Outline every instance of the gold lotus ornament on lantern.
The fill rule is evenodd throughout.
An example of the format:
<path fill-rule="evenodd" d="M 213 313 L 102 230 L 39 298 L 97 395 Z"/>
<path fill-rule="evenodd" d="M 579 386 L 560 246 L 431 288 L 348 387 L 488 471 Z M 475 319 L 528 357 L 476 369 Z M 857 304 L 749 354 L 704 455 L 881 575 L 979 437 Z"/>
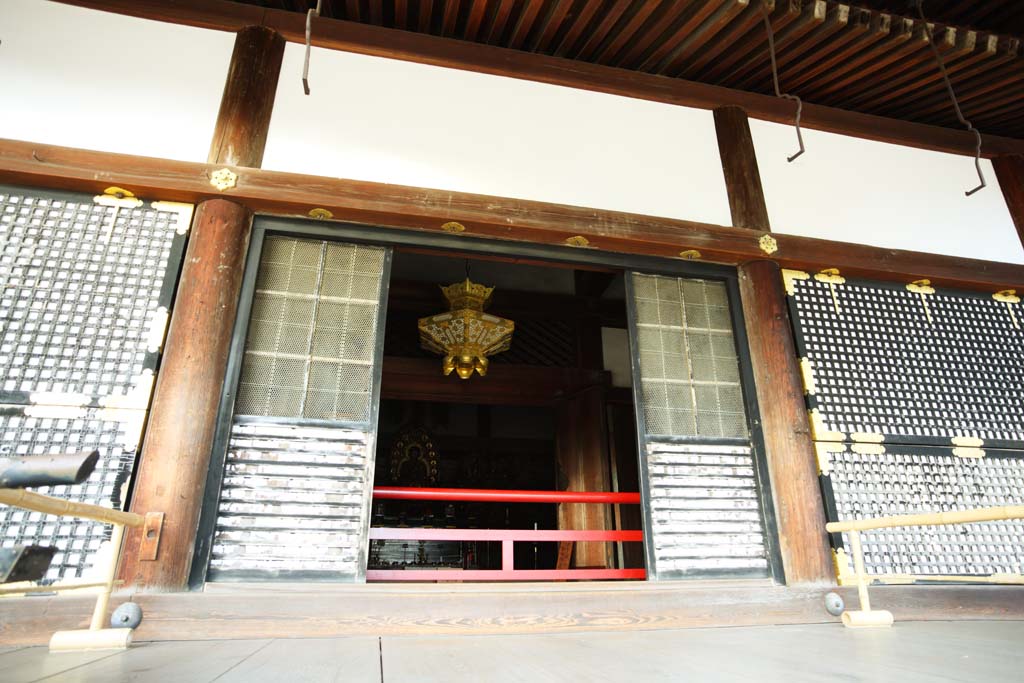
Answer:
<path fill-rule="evenodd" d="M 417 320 L 421 345 L 425 349 L 443 355 L 442 369 L 445 376 L 455 371 L 461 379 L 468 379 L 475 371 L 481 376 L 485 376 L 489 366 L 489 356 L 509 350 L 515 322 L 483 312 L 489 303 L 494 288 L 471 282 L 468 277 L 462 282 L 458 282 L 441 289 L 450 307 L 450 311 Z"/>

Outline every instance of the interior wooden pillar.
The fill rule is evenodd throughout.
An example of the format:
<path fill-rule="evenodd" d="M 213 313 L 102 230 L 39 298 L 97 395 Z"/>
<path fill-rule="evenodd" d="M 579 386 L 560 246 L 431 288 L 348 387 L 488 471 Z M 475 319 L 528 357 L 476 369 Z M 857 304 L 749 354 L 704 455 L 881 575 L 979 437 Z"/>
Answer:
<path fill-rule="evenodd" d="M 779 537 L 779 543 L 787 584 L 834 582 L 813 442 L 811 438 L 801 376 L 786 303 L 780 268 L 774 261 L 761 260 L 739 265 L 739 285 L 758 402 Z M 768 231 L 770 226 L 746 114 L 735 106 L 714 111 L 719 146 L 734 225 Z"/>
<path fill-rule="evenodd" d="M 1017 155 L 1013 156 L 1002 156 L 993 158 L 992 163 L 1005 200 L 1021 241 L 1024 245 L 1024 156 Z"/>
<path fill-rule="evenodd" d="M 128 583 L 150 591 L 184 590 L 187 586 L 223 386 L 251 228 L 252 211 L 227 199 L 210 199 L 197 205 L 173 308 L 133 491 L 131 509 L 140 513 L 163 512 L 165 516 L 155 559 L 140 559 L 141 530 L 127 530 L 119 575 Z M 259 167 L 262 160 L 284 47 L 284 38 L 271 30 L 258 26 L 242 28 L 237 36 L 208 161 L 238 167 Z"/>
<path fill-rule="evenodd" d="M 557 441 L 558 464 L 567 491 L 610 491 L 610 471 L 605 422 L 605 390 L 600 385 L 583 390 L 563 401 L 559 414 Z M 596 504 L 563 504 L 558 505 L 558 523 L 560 529 L 587 530 L 605 530 L 611 528 L 611 506 Z M 611 566 L 612 544 L 601 542 L 576 542 L 574 551 L 575 567 L 604 568 Z"/>

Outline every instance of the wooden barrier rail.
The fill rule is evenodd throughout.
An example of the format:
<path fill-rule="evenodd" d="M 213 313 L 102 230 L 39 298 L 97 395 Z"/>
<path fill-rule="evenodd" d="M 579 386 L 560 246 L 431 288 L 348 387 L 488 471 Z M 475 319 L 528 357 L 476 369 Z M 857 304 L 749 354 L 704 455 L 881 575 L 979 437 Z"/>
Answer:
<path fill-rule="evenodd" d="M 855 628 L 892 626 L 894 616 L 886 610 L 872 610 L 868 593 L 868 580 L 864 565 L 860 531 L 906 526 L 925 526 L 972 523 L 1024 518 L 1024 506 L 1002 506 L 959 511 L 952 511 L 873 518 L 826 523 L 826 530 L 830 533 L 848 533 L 854 561 L 854 568 L 861 610 L 843 612 L 842 619 L 845 626 Z"/>
<path fill-rule="evenodd" d="M 116 584 L 116 572 L 121 552 L 121 546 L 125 527 L 142 527 L 147 519 L 139 514 L 111 509 L 96 505 L 73 502 L 20 489 L 0 489 L 0 503 L 46 514 L 77 517 L 112 524 L 111 549 L 105 580 L 101 583 L 60 585 L 56 584 L 45 587 L 49 591 L 71 590 L 94 586 L 100 588 L 88 630 L 57 631 L 50 640 L 50 651 L 66 650 L 119 649 L 127 648 L 131 641 L 133 628 L 103 628 L 111 594 Z M 31 590 L 20 590 L 17 592 L 35 592 Z"/>
<path fill-rule="evenodd" d="M 538 530 L 418 528 L 376 528 L 369 529 L 369 540 L 454 541 L 500 542 L 502 546 L 502 568 L 483 570 L 439 569 L 414 570 L 368 569 L 366 575 L 368 581 L 546 581 L 569 580 L 646 579 L 646 569 L 514 569 L 514 542 L 614 541 L 619 542 L 643 542 L 643 532 L 639 530 Z M 393 487 L 374 487 L 374 499 L 468 501 L 479 502 L 640 504 L 639 493 L 430 488 Z"/>

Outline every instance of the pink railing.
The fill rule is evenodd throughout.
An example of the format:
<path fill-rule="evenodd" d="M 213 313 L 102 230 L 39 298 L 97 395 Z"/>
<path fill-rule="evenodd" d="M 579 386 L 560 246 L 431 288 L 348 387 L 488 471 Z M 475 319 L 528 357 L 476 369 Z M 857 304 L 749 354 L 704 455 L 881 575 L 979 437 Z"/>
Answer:
<path fill-rule="evenodd" d="M 645 569 L 514 569 L 513 558 L 514 542 L 559 542 L 568 541 L 625 542 L 643 542 L 643 531 L 571 530 L 520 530 L 409 528 L 376 528 L 369 529 L 370 540 L 453 541 L 501 542 L 502 546 L 502 569 L 489 570 L 434 569 L 418 570 L 367 570 L 366 579 L 372 581 L 543 581 L 566 580 L 641 579 L 646 577 Z M 639 493 L 544 491 L 374 487 L 374 498 L 379 499 L 536 503 L 574 503 L 639 504 Z"/>

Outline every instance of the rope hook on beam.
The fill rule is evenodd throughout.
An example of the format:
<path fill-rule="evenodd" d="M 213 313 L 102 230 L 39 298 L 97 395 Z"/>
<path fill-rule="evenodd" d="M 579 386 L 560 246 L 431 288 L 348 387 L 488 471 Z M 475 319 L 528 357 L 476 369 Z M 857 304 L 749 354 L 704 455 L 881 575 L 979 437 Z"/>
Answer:
<path fill-rule="evenodd" d="M 322 0 L 318 0 L 315 9 L 311 8 L 307 11 L 305 34 L 305 53 L 302 80 L 303 87 L 305 95 L 310 95 L 310 90 L 308 82 L 308 76 L 311 48 L 311 38 L 312 18 L 315 14 L 318 18 L 321 12 Z"/>
<path fill-rule="evenodd" d="M 766 3 L 762 2 L 761 8 L 768 39 L 769 51 L 775 95 L 780 98 L 794 100 L 797 104 L 795 123 L 796 133 L 799 145 L 799 151 L 786 159 L 791 163 L 805 152 L 800 125 L 802 110 L 802 101 L 798 96 L 782 93 L 780 87 L 779 82 L 773 31 L 770 21 L 769 12 Z"/>
<path fill-rule="evenodd" d="M 924 24 L 924 30 L 928 43 L 937 63 L 945 85 L 952 102 L 957 119 L 974 135 L 976 141 L 974 162 L 980 185 L 964 193 L 968 197 L 987 186 L 986 181 L 982 171 L 980 159 L 981 155 L 982 140 L 980 132 L 964 117 L 947 72 L 941 55 L 934 43 L 931 26 L 927 21 L 923 12 L 923 0 L 910 0 L 916 8 L 920 19 Z"/>

